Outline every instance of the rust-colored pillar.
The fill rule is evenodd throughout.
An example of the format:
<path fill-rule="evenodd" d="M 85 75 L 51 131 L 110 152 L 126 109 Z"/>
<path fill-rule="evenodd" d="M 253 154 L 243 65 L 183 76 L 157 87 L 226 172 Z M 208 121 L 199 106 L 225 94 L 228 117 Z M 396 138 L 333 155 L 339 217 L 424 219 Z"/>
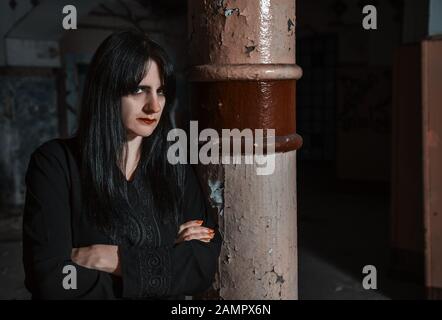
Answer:
<path fill-rule="evenodd" d="M 442 40 L 438 39 L 423 40 L 421 45 L 422 51 L 422 97 L 423 115 L 422 119 L 423 145 L 423 174 L 424 216 L 425 238 L 425 249 L 426 283 L 428 298 L 433 299 L 442 299 L 442 152 L 441 143 L 442 129 L 441 125 L 442 119 L 442 112 L 441 108 L 442 100 L 442 93 L 441 89 L 442 77 Z"/>
<path fill-rule="evenodd" d="M 393 110 L 393 147 L 392 198 L 392 271 L 396 274 L 423 284 L 425 279 L 426 294 L 429 299 L 442 299 L 442 150 L 440 141 L 442 134 L 442 114 L 441 110 L 442 92 L 439 87 L 442 80 L 442 40 L 435 38 L 429 38 L 417 44 L 403 46 L 399 49 L 395 60 L 394 75 Z"/>
<path fill-rule="evenodd" d="M 295 120 L 296 84 L 302 73 L 295 60 L 295 0 L 189 0 L 190 55 L 192 66 L 190 74 L 191 88 L 191 104 L 196 113 L 199 129 L 213 128 L 221 135 L 223 129 L 275 129 L 275 169 L 271 175 L 257 175 L 256 164 L 223 164 L 200 167 L 204 184 L 207 188 L 210 201 L 217 211 L 224 242 L 219 263 L 219 278 L 215 286 L 221 299 L 297 299 L 298 274 L 297 255 L 296 161 L 296 150 L 302 145 L 302 139 L 296 132 Z"/>

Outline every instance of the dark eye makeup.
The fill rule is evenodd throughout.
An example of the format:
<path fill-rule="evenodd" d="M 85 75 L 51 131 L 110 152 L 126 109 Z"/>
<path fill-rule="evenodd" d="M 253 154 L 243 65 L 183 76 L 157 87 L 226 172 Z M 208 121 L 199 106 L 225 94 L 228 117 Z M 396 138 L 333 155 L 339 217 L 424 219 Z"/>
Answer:
<path fill-rule="evenodd" d="M 152 89 L 151 88 L 150 86 L 139 86 L 131 93 L 135 95 L 140 94 L 144 92 L 148 92 Z M 165 88 L 163 87 L 161 87 L 157 89 L 157 94 L 160 95 L 165 95 Z"/>

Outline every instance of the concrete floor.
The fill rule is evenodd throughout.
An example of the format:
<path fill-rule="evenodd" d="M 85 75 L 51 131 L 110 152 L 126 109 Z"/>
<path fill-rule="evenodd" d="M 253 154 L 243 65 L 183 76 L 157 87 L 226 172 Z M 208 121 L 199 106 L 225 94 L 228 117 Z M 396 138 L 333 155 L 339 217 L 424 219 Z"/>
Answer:
<path fill-rule="evenodd" d="M 299 279 L 299 299 L 415 299 L 422 298 L 420 287 L 415 284 L 396 280 L 388 274 L 389 187 L 384 184 L 339 182 L 334 178 L 333 169 L 319 164 L 308 164 L 298 163 Z M 21 221 L 17 213 L 0 220 L 0 299 L 29 299 L 29 294 L 23 286 L 23 269 L 21 263 L 21 244 L 20 239 Z M 365 265 L 373 265 L 377 268 L 378 282 L 378 290 L 365 290 L 362 286 L 362 270 Z"/>
<path fill-rule="evenodd" d="M 421 299 L 423 288 L 414 283 L 396 279 L 398 277 L 389 272 L 389 230 L 390 208 L 390 192 L 388 183 L 370 182 L 349 182 L 336 179 L 333 167 L 316 164 L 298 162 L 298 221 L 299 261 L 299 299 Z M 362 279 L 366 276 L 362 272 L 365 265 L 374 265 L 377 270 L 377 290 L 365 290 L 362 286 Z"/>
<path fill-rule="evenodd" d="M 11 299 L 29 299 L 30 295 L 23 285 L 24 273 L 21 261 L 22 257 L 21 236 L 21 218 L 18 212 L 7 214 L 3 219 L 0 219 L 0 300 Z"/>

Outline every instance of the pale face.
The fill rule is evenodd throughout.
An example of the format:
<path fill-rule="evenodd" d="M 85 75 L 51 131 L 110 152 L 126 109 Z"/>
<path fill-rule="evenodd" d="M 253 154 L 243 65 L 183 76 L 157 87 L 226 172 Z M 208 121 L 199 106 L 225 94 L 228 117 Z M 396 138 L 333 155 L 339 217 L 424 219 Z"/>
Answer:
<path fill-rule="evenodd" d="M 160 120 L 166 100 L 158 66 L 156 62 L 150 59 L 149 64 L 149 70 L 148 72 L 139 85 L 136 92 L 128 95 L 121 98 L 121 105 L 122 119 L 128 135 L 128 137 L 137 137 L 135 136 L 148 137 L 153 133 Z"/>

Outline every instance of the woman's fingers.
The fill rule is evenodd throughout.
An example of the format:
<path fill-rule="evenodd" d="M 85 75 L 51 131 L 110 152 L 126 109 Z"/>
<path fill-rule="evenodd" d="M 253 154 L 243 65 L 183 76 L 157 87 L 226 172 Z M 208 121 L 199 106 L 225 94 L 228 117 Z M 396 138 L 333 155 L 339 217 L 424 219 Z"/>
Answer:
<path fill-rule="evenodd" d="M 183 241 L 198 240 L 206 242 L 210 242 L 213 238 L 215 234 L 215 231 L 211 229 L 203 227 L 191 227 L 184 229 L 178 236 L 176 243 L 179 243 Z"/>
<path fill-rule="evenodd" d="M 182 237 L 184 241 L 197 240 L 210 240 L 213 238 L 213 234 L 209 235 L 208 234 L 204 232 L 205 233 L 195 233 L 188 235 L 186 235 Z"/>
<path fill-rule="evenodd" d="M 204 220 L 192 220 L 182 224 L 179 228 L 177 240 L 176 239 L 175 243 L 179 243 L 185 241 L 195 240 L 199 240 L 205 242 L 210 242 L 213 238 L 216 232 L 212 229 L 208 228 L 202 226 Z"/>
<path fill-rule="evenodd" d="M 196 234 L 204 234 L 205 236 L 209 236 L 213 234 L 214 234 L 214 230 L 209 228 L 198 226 L 194 227 L 190 227 L 183 229 L 181 233 L 177 236 L 185 238 L 183 237 L 190 236 Z"/>
<path fill-rule="evenodd" d="M 191 227 L 201 226 L 203 224 L 203 220 L 193 220 L 185 223 L 180 226 L 179 229 L 178 233 L 180 234 L 184 229 Z"/>

